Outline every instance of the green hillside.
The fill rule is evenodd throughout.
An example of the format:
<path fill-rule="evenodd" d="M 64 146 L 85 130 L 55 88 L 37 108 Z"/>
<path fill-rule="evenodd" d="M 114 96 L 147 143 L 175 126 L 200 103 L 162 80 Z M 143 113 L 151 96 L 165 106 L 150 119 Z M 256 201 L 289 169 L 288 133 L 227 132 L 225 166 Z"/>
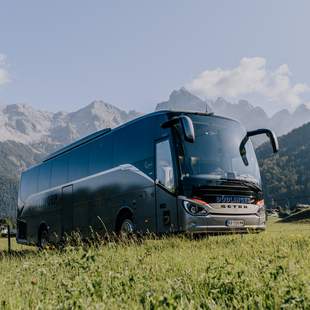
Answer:
<path fill-rule="evenodd" d="M 268 204 L 273 204 L 274 206 L 289 207 L 294 207 L 297 203 L 310 204 L 310 122 L 301 127 L 294 130 L 288 134 L 279 138 L 280 152 L 275 157 L 271 151 L 270 145 L 267 143 L 257 149 L 257 154 L 259 159 L 263 180 L 265 195 Z"/>

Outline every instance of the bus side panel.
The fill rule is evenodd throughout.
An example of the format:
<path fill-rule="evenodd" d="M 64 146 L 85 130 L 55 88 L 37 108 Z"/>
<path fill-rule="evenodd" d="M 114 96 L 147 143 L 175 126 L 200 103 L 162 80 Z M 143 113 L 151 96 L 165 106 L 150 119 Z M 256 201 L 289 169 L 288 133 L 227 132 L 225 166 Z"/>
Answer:
<path fill-rule="evenodd" d="M 134 214 L 138 214 L 135 217 L 135 222 L 137 231 L 144 233 L 149 232 L 156 232 L 156 219 L 155 196 L 155 186 L 151 186 L 149 187 L 143 188 L 139 191 L 134 194 L 132 207 L 134 211 Z"/>
<path fill-rule="evenodd" d="M 123 193 L 118 196 L 111 199 L 110 218 L 113 219 L 113 231 L 115 228 L 115 226 L 119 212 L 124 208 L 127 208 L 132 211 L 133 215 L 133 219 L 135 224 L 136 231 L 141 233 L 152 232 L 156 233 L 156 218 L 154 186 L 153 184 L 150 186 L 145 186 L 140 187 L 134 191 L 128 191 Z"/>
<path fill-rule="evenodd" d="M 80 201 L 75 199 L 77 195 L 74 192 L 73 197 L 73 209 L 74 207 L 73 214 L 73 227 L 77 229 L 81 234 L 84 238 L 89 236 L 89 224 L 88 226 L 89 209 L 91 206 L 91 201 Z M 79 196 L 81 196 L 81 193 L 79 193 Z"/>
<path fill-rule="evenodd" d="M 131 165 L 124 165 L 78 182 L 73 185 L 74 191 L 73 202 L 73 228 L 80 231 L 83 237 L 89 236 L 91 231 L 90 226 L 94 231 L 107 232 L 114 232 L 117 216 L 121 209 L 125 207 L 129 208 L 133 211 L 135 222 L 139 231 L 144 232 L 148 231 L 155 232 L 156 228 L 154 181 L 138 169 Z M 48 226 L 51 241 L 55 242 L 59 241 L 62 234 L 61 227 L 61 210 L 62 206 L 61 187 L 56 188 L 58 189 L 31 196 L 26 203 L 20 219 L 27 221 L 27 241 L 32 244 L 37 244 L 40 224 L 44 223 Z"/>
<path fill-rule="evenodd" d="M 78 220 L 77 217 L 82 215 L 85 217 L 82 221 L 85 226 L 86 222 L 86 218 L 88 218 L 88 230 L 90 226 L 93 230 L 103 232 L 114 232 L 116 219 L 119 212 L 123 207 L 127 207 L 134 211 L 138 227 L 144 231 L 149 230 L 154 232 L 155 224 L 155 211 L 154 188 L 154 184 L 153 180 L 131 165 L 124 165 L 90 178 L 78 183 L 74 184 L 75 199 L 74 212 L 75 224 Z M 81 211 L 82 207 L 85 211 Z"/>
<path fill-rule="evenodd" d="M 38 195 L 34 195 L 28 198 L 25 205 L 21 218 L 26 221 L 27 225 L 27 241 L 32 244 L 37 244 L 38 240 L 39 229 L 41 224 L 46 224 L 49 229 L 51 241 L 57 242 L 61 234 L 61 223 L 60 219 L 61 209 L 61 193 L 60 188 L 52 191 L 43 193 Z"/>

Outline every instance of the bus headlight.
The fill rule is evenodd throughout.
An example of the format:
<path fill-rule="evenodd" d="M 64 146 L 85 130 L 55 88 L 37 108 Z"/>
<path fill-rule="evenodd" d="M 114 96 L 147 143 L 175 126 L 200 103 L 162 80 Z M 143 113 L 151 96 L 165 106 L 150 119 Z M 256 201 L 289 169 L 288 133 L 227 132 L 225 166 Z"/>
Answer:
<path fill-rule="evenodd" d="M 192 200 L 184 200 L 183 202 L 183 206 L 187 212 L 191 214 L 192 215 L 198 216 L 199 214 L 200 216 L 207 215 L 208 213 L 208 204 L 203 201 L 194 199 Z"/>

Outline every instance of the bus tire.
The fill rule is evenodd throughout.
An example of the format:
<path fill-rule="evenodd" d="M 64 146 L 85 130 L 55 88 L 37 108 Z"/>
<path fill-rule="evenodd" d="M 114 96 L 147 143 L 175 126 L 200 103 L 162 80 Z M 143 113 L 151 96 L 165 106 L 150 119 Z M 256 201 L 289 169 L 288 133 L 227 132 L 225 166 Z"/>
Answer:
<path fill-rule="evenodd" d="M 118 218 L 116 226 L 116 232 L 118 236 L 123 237 L 127 237 L 134 234 L 135 230 L 134 222 L 133 221 L 133 217 L 130 211 L 127 212 L 123 212 Z"/>
<path fill-rule="evenodd" d="M 48 230 L 46 226 L 42 226 L 39 230 L 38 239 L 38 247 L 41 251 L 42 250 L 46 249 L 49 243 L 49 237 Z"/>

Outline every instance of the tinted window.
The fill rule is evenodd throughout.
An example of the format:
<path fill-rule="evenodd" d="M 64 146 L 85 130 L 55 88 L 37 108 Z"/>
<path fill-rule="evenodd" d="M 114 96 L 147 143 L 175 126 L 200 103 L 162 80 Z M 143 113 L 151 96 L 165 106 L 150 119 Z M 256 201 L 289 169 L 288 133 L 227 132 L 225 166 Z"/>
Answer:
<path fill-rule="evenodd" d="M 154 176 L 154 167 L 153 144 L 154 136 L 153 132 L 154 128 L 154 120 L 150 119 L 147 119 L 133 124 L 125 128 L 120 130 L 115 133 L 115 165 L 117 166 L 123 164 L 131 164 L 138 168 L 149 176 L 153 178 Z"/>
<path fill-rule="evenodd" d="M 73 150 L 70 152 L 69 161 L 69 179 L 70 181 L 79 179 L 87 176 L 89 172 L 89 145 L 85 145 Z"/>
<path fill-rule="evenodd" d="M 174 182 L 173 165 L 171 151 L 169 140 L 166 140 L 156 144 L 156 174 L 158 181 L 168 189 L 174 192 L 175 186 Z"/>
<path fill-rule="evenodd" d="M 247 180 L 261 185 L 261 181 L 259 169 L 254 149 L 250 140 L 246 145 L 246 151 L 249 165 L 245 165 L 240 155 L 240 143 L 246 134 L 246 130 L 238 122 L 227 119 L 209 116 L 195 115 L 191 115 L 194 125 L 196 138 L 194 143 L 190 143 L 183 140 L 181 143 L 183 143 L 184 154 L 179 154 L 183 175 L 203 175 L 204 178 L 214 180 L 215 178 Z"/>
<path fill-rule="evenodd" d="M 51 162 L 47 162 L 40 165 L 39 173 L 38 190 L 38 191 L 42 191 L 49 188 L 50 186 L 51 165 Z"/>
<path fill-rule="evenodd" d="M 56 158 L 52 161 L 51 183 L 51 187 L 57 186 L 65 183 L 68 182 L 68 176 L 67 178 L 68 172 L 67 174 L 68 168 L 68 157 L 67 155 L 63 155 L 63 156 Z"/>
<path fill-rule="evenodd" d="M 27 171 L 22 174 L 21 187 L 21 199 L 24 200 L 31 195 L 37 192 L 38 171 L 38 167 L 34 167 Z"/>
<path fill-rule="evenodd" d="M 114 166 L 113 153 L 113 144 L 114 134 L 110 135 L 104 136 L 99 139 L 92 142 L 90 146 L 90 174 L 98 173 L 98 172 L 110 169 Z"/>

